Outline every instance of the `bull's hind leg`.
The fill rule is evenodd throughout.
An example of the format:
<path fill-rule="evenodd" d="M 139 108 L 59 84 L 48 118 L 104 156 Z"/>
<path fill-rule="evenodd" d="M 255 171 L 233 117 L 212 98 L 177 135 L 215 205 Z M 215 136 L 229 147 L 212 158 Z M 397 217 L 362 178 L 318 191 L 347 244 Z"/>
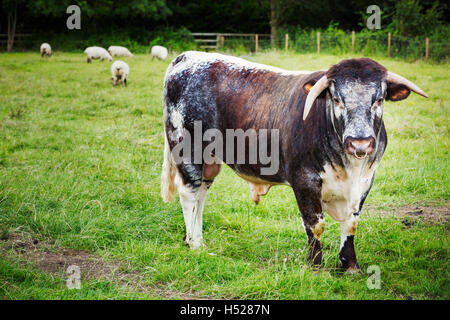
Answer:
<path fill-rule="evenodd" d="M 192 249 L 197 249 L 203 245 L 202 226 L 202 216 L 203 206 L 206 196 L 207 190 L 203 183 L 200 187 L 196 188 L 195 189 L 183 183 L 177 176 L 176 181 L 185 222 L 186 232 L 184 239 L 185 243 Z"/>
<path fill-rule="evenodd" d="M 206 197 L 209 188 L 212 184 L 215 176 L 220 172 L 220 164 L 215 164 L 211 165 L 203 165 L 203 170 L 199 170 L 199 167 L 194 165 L 182 166 L 181 170 L 188 171 L 189 173 L 188 177 L 196 177 L 195 181 L 190 181 L 189 183 L 185 183 L 182 178 L 183 174 L 178 173 L 175 181 L 179 194 L 183 212 L 186 228 L 186 234 L 184 240 L 187 245 L 192 249 L 196 249 L 204 245 L 202 231 L 202 222 L 203 210 Z"/>

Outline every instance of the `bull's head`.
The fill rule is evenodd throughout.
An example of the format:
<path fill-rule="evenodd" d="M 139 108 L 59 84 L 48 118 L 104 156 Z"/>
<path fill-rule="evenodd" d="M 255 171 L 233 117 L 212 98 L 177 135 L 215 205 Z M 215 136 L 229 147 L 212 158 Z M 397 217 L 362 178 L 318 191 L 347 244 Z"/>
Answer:
<path fill-rule="evenodd" d="M 399 101 L 407 98 L 411 91 L 423 96 L 428 97 L 419 87 L 410 81 L 394 73 L 388 71 L 378 63 L 367 58 L 344 60 L 333 66 L 315 83 L 308 82 L 304 86 L 305 90 L 309 92 L 305 104 L 303 119 L 306 119 L 316 99 L 323 91 L 327 90 L 327 99 L 326 104 L 330 109 L 332 121 L 336 132 L 343 144 L 346 152 L 353 155 L 357 158 L 362 158 L 374 152 L 376 148 L 377 137 L 382 124 L 383 106 L 384 100 Z"/>

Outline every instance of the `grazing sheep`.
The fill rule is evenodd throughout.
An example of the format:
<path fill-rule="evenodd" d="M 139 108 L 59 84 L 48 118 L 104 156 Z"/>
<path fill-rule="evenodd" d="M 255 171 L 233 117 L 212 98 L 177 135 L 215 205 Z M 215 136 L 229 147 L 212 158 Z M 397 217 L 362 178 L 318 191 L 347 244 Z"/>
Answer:
<path fill-rule="evenodd" d="M 127 48 L 120 46 L 110 46 L 108 49 L 108 51 L 112 57 L 116 56 L 133 57 L 133 55 Z"/>
<path fill-rule="evenodd" d="M 52 53 L 51 46 L 47 43 L 42 43 L 40 47 L 41 58 L 42 57 L 45 55 L 49 57 L 53 54 Z"/>
<path fill-rule="evenodd" d="M 106 49 L 99 47 L 93 46 L 95 47 L 88 47 L 84 52 L 87 56 L 87 63 L 91 63 L 93 59 L 99 59 L 102 61 L 105 59 L 109 60 L 107 61 L 112 61 L 112 57 L 111 56 Z"/>
<path fill-rule="evenodd" d="M 161 60 L 165 60 L 166 59 L 168 55 L 168 51 L 165 47 L 159 46 L 153 46 L 151 49 L 152 61 L 155 57 Z"/>
<path fill-rule="evenodd" d="M 114 86 L 115 86 L 120 82 L 122 86 L 127 85 L 127 79 L 129 72 L 129 68 L 128 64 L 120 60 L 116 60 L 111 66 L 112 81 Z"/>

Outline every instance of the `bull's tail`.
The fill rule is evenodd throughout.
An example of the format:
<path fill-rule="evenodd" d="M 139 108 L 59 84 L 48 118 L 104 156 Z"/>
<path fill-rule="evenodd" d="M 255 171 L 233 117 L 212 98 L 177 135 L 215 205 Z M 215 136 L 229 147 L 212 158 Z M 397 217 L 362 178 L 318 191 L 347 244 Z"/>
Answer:
<path fill-rule="evenodd" d="M 174 200 L 175 184 L 174 182 L 177 168 L 172 158 L 169 145 L 168 143 L 166 134 L 164 134 L 165 138 L 164 158 L 162 167 L 161 182 L 161 194 L 164 202 L 171 202 Z"/>

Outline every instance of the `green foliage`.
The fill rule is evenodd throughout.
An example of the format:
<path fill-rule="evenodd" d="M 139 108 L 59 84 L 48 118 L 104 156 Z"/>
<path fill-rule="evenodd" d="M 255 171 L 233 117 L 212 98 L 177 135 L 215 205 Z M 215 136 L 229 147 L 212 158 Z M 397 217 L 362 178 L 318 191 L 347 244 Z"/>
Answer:
<path fill-rule="evenodd" d="M 394 34 L 398 34 L 402 36 L 411 37 L 419 35 L 424 35 L 426 36 L 438 29 L 442 26 L 443 18 L 443 13 L 442 8 L 439 4 L 439 1 L 435 1 L 430 9 L 424 10 L 419 0 L 400 0 L 396 2 L 395 8 L 395 12 L 392 18 L 392 21 L 388 28 L 394 31 Z"/>
<path fill-rule="evenodd" d="M 185 28 L 182 28 L 176 31 L 169 29 L 161 29 L 154 32 L 154 38 L 150 42 L 150 48 L 155 45 L 160 45 L 165 47 L 172 51 L 179 52 L 190 50 L 195 50 L 197 47 L 192 35 L 191 35 L 190 31 Z"/>
<path fill-rule="evenodd" d="M 62 17 L 66 16 L 66 8 L 70 5 L 75 4 L 79 6 L 83 15 L 87 17 L 94 17 L 98 18 L 103 16 L 126 19 L 138 17 L 150 18 L 157 21 L 164 19 L 171 14 L 171 10 L 167 6 L 165 0 L 114 0 L 96 1 L 80 0 L 76 1 L 68 0 L 23 0 L 32 14 L 40 17 L 45 16 Z"/>

